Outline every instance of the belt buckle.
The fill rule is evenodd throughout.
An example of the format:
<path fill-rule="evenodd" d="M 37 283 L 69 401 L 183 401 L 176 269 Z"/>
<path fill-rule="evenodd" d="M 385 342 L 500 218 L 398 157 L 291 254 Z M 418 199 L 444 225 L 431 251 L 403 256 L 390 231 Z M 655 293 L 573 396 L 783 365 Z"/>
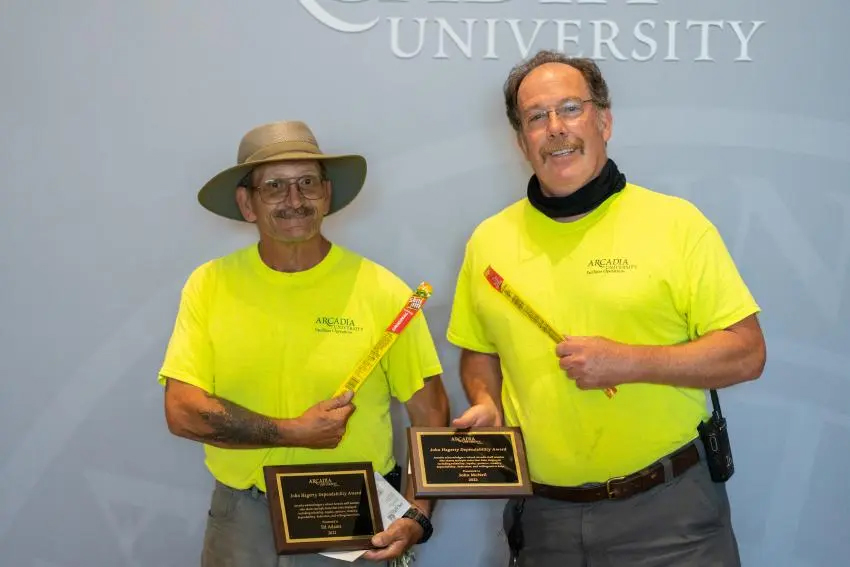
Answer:
<path fill-rule="evenodd" d="M 611 487 L 611 483 L 615 481 L 620 481 L 625 479 L 625 476 L 617 476 L 619 477 L 614 477 L 607 480 L 605 484 L 607 495 L 609 500 L 615 499 L 615 496 Z"/>

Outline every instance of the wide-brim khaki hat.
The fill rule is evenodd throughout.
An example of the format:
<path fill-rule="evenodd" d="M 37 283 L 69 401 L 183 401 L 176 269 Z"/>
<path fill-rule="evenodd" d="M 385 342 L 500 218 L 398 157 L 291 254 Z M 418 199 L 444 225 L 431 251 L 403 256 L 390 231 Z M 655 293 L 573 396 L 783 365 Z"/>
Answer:
<path fill-rule="evenodd" d="M 255 127 L 244 135 L 238 148 L 237 165 L 222 171 L 210 179 L 199 191 L 198 200 L 202 206 L 214 213 L 235 220 L 245 221 L 238 207 L 235 196 L 238 184 L 253 168 L 266 163 L 301 160 L 317 160 L 322 162 L 327 179 L 332 182 L 332 195 L 328 215 L 338 211 L 352 202 L 362 188 L 366 177 L 367 165 L 364 156 L 353 154 L 323 154 L 309 126 L 300 121 L 280 121 Z"/>

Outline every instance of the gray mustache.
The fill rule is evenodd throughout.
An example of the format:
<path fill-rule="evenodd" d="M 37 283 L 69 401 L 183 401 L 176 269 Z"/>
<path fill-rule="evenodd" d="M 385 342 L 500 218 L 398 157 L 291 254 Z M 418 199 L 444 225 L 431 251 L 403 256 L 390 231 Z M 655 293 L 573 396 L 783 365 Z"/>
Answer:
<path fill-rule="evenodd" d="M 275 211 L 274 216 L 277 218 L 287 219 L 300 218 L 306 218 L 314 216 L 315 209 L 307 207 L 302 207 L 298 209 L 286 209 Z"/>
<path fill-rule="evenodd" d="M 566 150 L 575 150 L 581 153 L 584 151 L 584 143 L 582 140 L 578 139 L 574 141 L 560 140 L 554 143 L 548 144 L 541 149 L 541 154 L 545 157 L 555 152 Z"/>

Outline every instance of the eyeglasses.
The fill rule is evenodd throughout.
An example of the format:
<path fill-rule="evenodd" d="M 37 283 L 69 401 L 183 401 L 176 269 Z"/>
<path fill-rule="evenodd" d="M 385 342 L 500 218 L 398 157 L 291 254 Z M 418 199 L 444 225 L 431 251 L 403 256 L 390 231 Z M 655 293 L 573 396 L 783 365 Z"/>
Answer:
<path fill-rule="evenodd" d="M 556 116 L 562 120 L 574 120 L 580 117 L 584 112 L 584 105 L 589 102 L 593 102 L 593 99 L 570 98 L 561 103 L 559 106 L 549 109 L 536 109 L 526 114 L 524 118 L 524 124 L 529 129 L 537 129 L 545 127 L 548 118 L 551 112 L 555 112 Z"/>
<path fill-rule="evenodd" d="M 279 178 L 266 180 L 261 185 L 253 187 L 259 194 L 261 200 L 268 204 L 276 204 L 285 200 L 289 194 L 289 186 L 295 184 L 301 196 L 308 200 L 317 200 L 325 197 L 325 187 L 320 176 L 311 174 L 302 176 L 295 178 Z"/>

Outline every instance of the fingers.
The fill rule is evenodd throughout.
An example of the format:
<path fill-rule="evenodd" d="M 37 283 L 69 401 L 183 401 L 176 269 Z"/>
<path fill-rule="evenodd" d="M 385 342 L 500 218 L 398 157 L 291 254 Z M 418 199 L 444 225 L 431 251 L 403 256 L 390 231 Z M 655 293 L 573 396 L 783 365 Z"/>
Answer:
<path fill-rule="evenodd" d="M 452 421 L 452 426 L 461 429 L 466 429 L 476 427 L 482 427 L 494 425 L 492 422 L 492 418 L 488 416 L 488 413 L 485 407 L 481 405 L 474 405 L 468 409 L 459 417 Z"/>
<path fill-rule="evenodd" d="M 393 530 L 393 526 L 391 524 L 387 529 L 373 536 L 371 543 L 376 547 L 381 548 L 385 548 L 387 547 L 398 538 L 399 534 Z"/>
<path fill-rule="evenodd" d="M 335 448 L 342 440 L 345 435 L 347 427 L 347 422 L 355 409 L 352 404 L 343 408 L 338 408 L 327 413 L 331 419 L 327 424 L 329 428 L 329 432 L 332 436 L 330 448 Z"/>
<path fill-rule="evenodd" d="M 476 404 L 469 408 L 460 416 L 452 421 L 452 426 L 459 429 L 467 429 L 477 427 L 492 427 L 501 425 L 501 419 L 498 410 L 493 406 L 486 404 Z"/>
<path fill-rule="evenodd" d="M 572 342 L 570 337 L 564 337 L 564 340 L 557 344 L 555 348 L 556 355 L 560 357 L 568 356 L 568 355 L 573 353 L 575 345 Z"/>
<path fill-rule="evenodd" d="M 385 561 L 393 559 L 399 556 L 404 552 L 405 548 L 404 542 L 400 541 L 396 541 L 390 546 L 380 550 L 367 552 L 364 556 L 367 560 L 376 561 Z"/>
<path fill-rule="evenodd" d="M 575 378 L 584 375 L 586 369 L 588 364 L 588 359 L 586 354 L 582 353 L 575 353 L 570 355 L 561 357 L 558 363 L 561 369 L 572 375 L 571 378 Z"/>
<path fill-rule="evenodd" d="M 348 420 L 354 412 L 356 408 L 352 403 L 343 407 L 333 410 L 334 417 L 344 425 Z"/>
<path fill-rule="evenodd" d="M 404 534 L 400 531 L 390 529 L 375 535 L 372 539 L 372 544 L 376 547 L 382 548 L 377 550 L 371 550 L 365 553 L 363 557 L 372 561 L 385 561 L 399 556 L 403 553 L 407 546 L 407 542 Z"/>
<path fill-rule="evenodd" d="M 329 410 L 341 408 L 349 404 L 352 399 L 354 395 L 354 391 L 348 390 L 342 394 L 338 396 L 325 401 L 321 403 L 324 409 Z"/>
<path fill-rule="evenodd" d="M 452 421 L 452 426 L 458 428 L 464 429 L 473 427 L 477 426 L 477 422 L 475 414 L 475 405 L 466 411 L 460 416 Z"/>
<path fill-rule="evenodd" d="M 345 427 L 338 427 L 333 431 L 326 433 L 326 440 L 323 444 L 324 448 L 336 448 L 341 442 L 346 433 Z"/>
<path fill-rule="evenodd" d="M 597 389 L 599 386 L 592 380 L 588 377 L 580 374 L 571 373 L 567 373 L 566 377 L 574 382 L 575 386 L 580 390 L 586 390 Z"/>
<path fill-rule="evenodd" d="M 594 387 L 587 383 L 589 378 L 585 371 L 584 360 L 576 357 L 565 357 L 560 359 L 559 364 L 560 368 L 565 371 L 566 378 L 573 381 L 578 389 L 583 390 L 588 390 Z"/>

